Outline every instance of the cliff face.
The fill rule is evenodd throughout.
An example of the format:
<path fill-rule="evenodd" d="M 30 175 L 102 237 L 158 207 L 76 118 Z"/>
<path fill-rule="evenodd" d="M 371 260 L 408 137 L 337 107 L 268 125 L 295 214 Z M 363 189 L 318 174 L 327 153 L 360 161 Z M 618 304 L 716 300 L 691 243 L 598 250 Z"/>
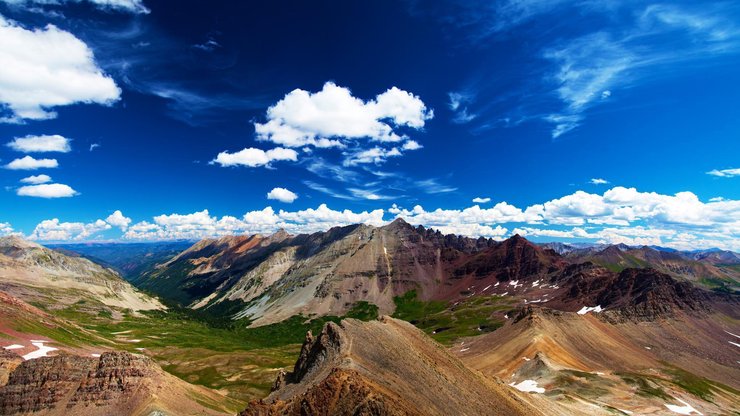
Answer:
<path fill-rule="evenodd" d="M 13 352 L 0 348 L 0 387 L 5 385 L 8 381 L 10 375 L 23 361 L 21 357 Z"/>
<path fill-rule="evenodd" d="M 155 375 L 158 369 L 148 358 L 124 353 L 111 353 L 104 353 L 100 358 L 85 357 L 66 355 L 42 358 L 23 362 L 10 374 L 7 384 L 0 389 L 0 414 L 9 415 L 36 412 L 46 409 L 52 409 L 60 411 L 71 411 L 77 407 L 93 405 L 97 407 L 113 406 L 133 410 L 138 407 L 138 396 L 142 393 L 141 388 L 148 389 L 144 384 L 146 379 Z"/>
<path fill-rule="evenodd" d="M 178 414 L 219 415 L 228 414 L 228 410 L 219 408 L 223 403 L 223 398 L 205 389 L 190 385 L 164 372 L 150 358 L 123 352 L 110 352 L 102 354 L 99 358 L 64 355 L 40 358 L 21 362 L 7 353 L 0 357 L 0 369 L 11 368 L 6 384 L 0 383 L 0 415 L 18 415 L 22 414 L 106 416 L 111 415 L 148 415 L 154 412 L 161 414 Z"/>

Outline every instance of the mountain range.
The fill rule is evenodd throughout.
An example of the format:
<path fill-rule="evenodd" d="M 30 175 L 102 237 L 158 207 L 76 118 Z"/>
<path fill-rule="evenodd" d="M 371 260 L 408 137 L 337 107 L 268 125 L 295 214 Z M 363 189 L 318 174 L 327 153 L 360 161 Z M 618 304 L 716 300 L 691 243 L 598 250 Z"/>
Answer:
<path fill-rule="evenodd" d="M 448 235 L 399 220 L 385 226 L 353 225 L 305 235 L 291 235 L 282 230 L 272 235 L 228 236 L 195 242 L 136 246 L 94 247 L 95 255 L 86 247 L 75 257 L 74 246 L 57 247 L 58 252 L 13 237 L 0 243 L 0 289 L 5 319 L 0 318 L 0 330 L 7 341 L 0 360 L 0 407 L 10 414 L 55 414 L 62 407 L 77 415 L 83 407 L 68 398 L 84 396 L 103 413 L 144 414 L 263 414 L 547 414 L 734 414 L 740 402 L 738 255 L 729 251 L 674 252 L 648 247 L 575 247 L 558 244 L 537 245 L 517 235 L 503 241 Z M 93 373 L 120 366 L 112 374 L 136 374 L 136 380 L 123 377 L 141 396 L 131 399 L 107 392 L 108 384 L 87 395 L 85 387 L 97 383 Z M 34 377 L 71 380 L 55 387 L 60 399 L 30 405 L 17 403 L 43 394 L 32 388 Z M 22 360 L 45 345 L 55 346 L 42 357 Z M 74 376 L 69 371 L 70 362 L 90 370 Z M 166 385 L 169 396 L 152 392 Z"/>

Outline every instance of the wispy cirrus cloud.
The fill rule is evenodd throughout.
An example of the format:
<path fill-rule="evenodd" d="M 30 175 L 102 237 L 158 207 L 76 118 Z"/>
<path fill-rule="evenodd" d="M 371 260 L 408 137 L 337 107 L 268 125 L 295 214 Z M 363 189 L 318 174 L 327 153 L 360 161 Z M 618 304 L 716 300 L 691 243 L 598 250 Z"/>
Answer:
<path fill-rule="evenodd" d="M 109 11 L 118 11 L 141 14 L 148 14 L 150 11 L 141 0 L 0 0 L 2 2 L 15 7 L 22 7 L 34 11 L 39 7 L 54 6 L 60 6 L 69 3 L 88 3 L 98 8 Z"/>
<path fill-rule="evenodd" d="M 557 138 L 579 126 L 585 118 L 588 109 L 611 98 L 615 90 L 639 83 L 648 75 L 654 74 L 667 64 L 708 59 L 724 54 L 738 53 L 740 49 L 740 25 L 728 17 L 738 11 L 726 5 L 714 4 L 705 9 L 674 5 L 648 5 L 634 11 L 635 18 L 626 25 L 607 29 L 563 41 L 546 49 L 543 56 L 555 65 L 555 70 L 551 75 L 552 82 L 556 87 L 554 92 L 564 105 L 560 112 L 547 115 L 542 118 L 553 124 L 552 137 Z M 666 43 L 666 37 L 670 37 L 671 41 Z"/>
<path fill-rule="evenodd" d="M 465 104 L 464 95 L 450 95 L 450 104 L 454 122 L 469 124 L 472 131 L 519 126 L 522 122 L 543 121 L 551 126 L 550 132 L 553 139 L 560 138 L 581 126 L 595 107 L 619 102 L 620 92 L 656 78 L 659 74 L 691 69 L 685 66 L 679 68 L 674 64 L 704 61 L 708 62 L 718 56 L 740 53 L 740 25 L 737 18 L 740 13 L 740 7 L 733 2 L 681 3 L 658 3 L 642 0 L 626 2 L 594 1 L 499 0 L 465 2 L 443 1 L 432 7 L 411 1 L 411 14 L 433 16 L 454 34 L 456 39 L 462 39 L 464 47 L 487 48 L 516 39 L 523 46 L 518 52 L 523 54 L 523 72 L 531 74 L 530 78 L 517 80 L 508 89 L 517 93 L 502 98 L 496 89 L 496 98 L 472 112 Z M 497 83 L 495 69 L 480 68 L 493 77 L 481 82 L 476 76 L 477 91 L 484 91 Z M 558 37 L 541 36 L 558 28 Z M 531 56 L 540 57 L 527 63 Z"/>
<path fill-rule="evenodd" d="M 714 169 L 710 171 L 706 172 L 706 174 L 713 176 L 719 177 L 723 177 L 727 178 L 731 177 L 740 176 L 740 168 L 735 168 L 731 169 L 724 169 L 720 170 Z"/>

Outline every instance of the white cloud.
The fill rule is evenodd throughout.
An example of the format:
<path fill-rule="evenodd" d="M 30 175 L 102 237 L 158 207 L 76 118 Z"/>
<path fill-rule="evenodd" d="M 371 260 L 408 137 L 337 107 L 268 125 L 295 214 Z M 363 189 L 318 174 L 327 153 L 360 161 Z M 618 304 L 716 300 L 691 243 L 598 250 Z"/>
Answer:
<path fill-rule="evenodd" d="M 225 151 L 218 154 L 216 158 L 211 163 L 217 163 L 223 167 L 236 166 L 245 166 L 250 167 L 269 166 L 272 161 L 297 161 L 297 152 L 291 149 L 278 147 L 267 151 L 255 148 L 246 148 L 238 152 L 230 153 Z"/>
<path fill-rule="evenodd" d="M 49 220 L 44 220 L 36 226 L 29 238 L 33 240 L 50 240 L 54 241 L 77 240 L 81 240 L 89 237 L 99 232 L 110 229 L 112 227 L 104 221 L 99 219 L 92 223 L 68 222 L 61 222 L 56 218 Z"/>
<path fill-rule="evenodd" d="M 353 188 L 348 188 L 352 195 L 356 198 L 375 201 L 378 200 L 387 200 L 392 199 L 395 197 L 379 194 L 377 190 L 372 190 Z"/>
<path fill-rule="evenodd" d="M 735 10 L 728 10 L 729 3 L 714 3 L 696 7 L 689 5 L 673 5 L 657 4 L 630 11 L 635 18 L 630 24 L 613 27 L 605 26 L 602 30 L 572 39 L 567 39 L 545 51 L 544 56 L 555 65 L 555 70 L 547 76 L 555 87 L 554 93 L 564 105 L 563 110 L 544 116 L 544 120 L 554 124 L 551 137 L 556 138 L 578 127 L 582 121 L 586 110 L 600 102 L 608 102 L 616 88 L 635 84 L 648 76 L 653 79 L 659 71 L 685 62 L 722 54 L 737 53 L 740 43 L 740 28 L 732 18 Z M 594 2 L 582 2 L 584 7 L 593 7 Z M 665 47 L 665 38 L 671 38 L 670 48 Z M 605 7 L 600 10 L 614 13 L 613 8 Z"/>
<path fill-rule="evenodd" d="M 116 210 L 104 220 L 109 224 L 113 226 L 117 227 L 124 231 L 128 228 L 129 224 L 133 221 L 129 218 L 124 216 L 120 210 Z"/>
<path fill-rule="evenodd" d="M 10 223 L 4 222 L 0 222 L 0 236 L 6 236 L 10 235 L 15 234 L 13 228 Z"/>
<path fill-rule="evenodd" d="M 58 167 L 58 163 L 56 159 L 36 159 L 30 156 L 24 156 L 26 157 L 15 159 L 5 166 L 6 169 L 17 170 L 35 170 L 41 168 L 54 168 Z"/>
<path fill-rule="evenodd" d="M 467 105 L 468 104 L 472 103 L 474 97 L 473 94 L 466 92 L 450 92 L 448 95 L 449 101 L 448 106 L 454 114 L 452 121 L 457 124 L 464 124 L 469 122 L 476 118 L 478 114 L 473 114 L 469 112 Z"/>
<path fill-rule="evenodd" d="M 48 119 L 57 116 L 50 108 L 78 103 L 95 103 L 108 105 L 120 98 L 120 90 L 109 76 L 105 75 L 95 62 L 92 50 L 83 42 L 70 33 L 59 29 L 53 25 L 48 25 L 42 29 L 29 30 L 0 16 L 0 58 L 3 63 L 0 67 L 0 103 L 5 104 L 10 113 L 1 120 L 8 122 L 19 122 L 25 119 Z"/>
<path fill-rule="evenodd" d="M 43 184 L 23 186 L 17 190 L 17 195 L 51 199 L 52 198 L 61 198 L 74 196 L 78 194 L 74 189 L 67 185 L 53 183 L 55 184 Z"/>
<path fill-rule="evenodd" d="M 349 89 L 327 82 L 321 91 L 314 93 L 299 89 L 293 90 L 267 111 L 268 122 L 255 124 L 258 139 L 269 141 L 288 147 L 300 147 L 308 145 L 319 147 L 328 147 L 340 145 L 347 139 L 369 138 L 381 142 L 397 142 L 404 139 L 403 135 L 397 133 L 394 127 L 407 127 L 419 129 L 434 115 L 418 97 L 394 87 L 366 102 L 353 96 Z"/>
<path fill-rule="evenodd" d="M 491 198 L 487 197 L 475 197 L 477 198 L 473 198 L 472 202 L 475 203 L 479 204 L 483 204 L 487 203 L 491 201 Z"/>
<path fill-rule="evenodd" d="M 291 203 L 295 201 L 298 197 L 298 195 L 291 191 L 285 188 L 277 187 L 272 189 L 272 190 L 266 194 L 268 199 L 277 200 L 281 202 L 287 203 Z"/>
<path fill-rule="evenodd" d="M 163 215 L 155 217 L 153 223 L 145 221 L 130 226 L 124 237 L 128 239 L 144 239 L 155 240 L 168 239 L 199 238 L 232 234 L 251 234 L 258 233 L 267 234 L 272 233 L 282 228 L 293 234 L 318 232 L 326 230 L 334 226 L 362 223 L 379 226 L 384 224 L 382 209 L 369 212 L 335 211 L 322 204 L 318 208 L 291 212 L 281 210 L 276 213 L 270 206 L 262 210 L 246 212 L 241 218 L 226 216 L 220 218 L 210 215 L 208 210 L 183 215 L 179 214 Z"/>
<path fill-rule="evenodd" d="M 141 0 L 0 0 L 10 5 L 17 6 L 30 7 L 50 5 L 58 5 L 66 3 L 75 3 L 88 2 L 99 8 L 106 10 L 115 10 L 133 13 L 137 13 L 146 14 L 150 12 Z"/>
<path fill-rule="evenodd" d="M 408 140 L 402 145 L 402 150 L 417 150 L 422 148 L 423 146 L 421 145 L 417 142 L 413 140 Z"/>
<path fill-rule="evenodd" d="M 39 175 L 35 175 L 24 178 L 20 180 L 20 182 L 30 184 L 34 184 L 34 185 L 46 183 L 51 181 L 52 179 L 50 176 L 43 174 Z"/>
<path fill-rule="evenodd" d="M 241 216 L 214 217 L 206 210 L 189 214 L 172 214 L 155 216 L 152 221 L 142 221 L 129 226 L 124 235 L 128 239 L 166 239 L 199 238 L 229 234 L 268 234 L 282 228 L 293 234 L 326 230 L 334 226 L 361 223 L 379 226 L 386 224 L 395 217 L 402 217 L 410 223 L 438 229 L 446 233 L 502 238 L 517 233 L 530 237 L 586 240 L 596 242 L 659 245 L 683 249 L 692 249 L 716 247 L 740 251 L 740 200 L 715 199 L 705 202 L 690 192 L 681 192 L 671 195 L 639 191 L 634 188 L 614 187 L 600 194 L 578 191 L 562 197 L 521 208 L 505 202 L 499 202 L 486 209 L 477 205 L 461 209 L 440 209 L 428 210 L 418 205 L 408 210 L 395 204 L 387 210 L 389 216 L 381 209 L 360 212 L 331 210 L 325 203 L 316 208 L 296 211 L 275 210 L 271 207 L 248 212 Z M 358 190 L 371 200 L 385 197 L 366 190 Z M 41 228 L 58 232 L 59 226 L 51 227 L 47 225 Z M 115 221 L 109 217 L 104 224 L 110 227 Z M 75 239 L 82 231 L 70 235 Z"/>
<path fill-rule="evenodd" d="M 600 185 L 607 184 L 610 182 L 606 180 L 601 178 L 593 178 L 591 179 L 590 179 L 589 183 L 596 185 Z"/>
<path fill-rule="evenodd" d="M 344 163 L 343 161 L 344 166 L 354 166 L 360 164 L 380 164 L 385 162 L 388 158 L 401 156 L 402 154 L 398 148 L 394 147 L 388 149 L 376 146 L 372 148 L 352 153 L 346 153 Z"/>
<path fill-rule="evenodd" d="M 740 168 L 736 168 L 732 169 L 728 169 L 718 170 L 716 169 L 706 172 L 709 175 L 720 177 L 729 177 L 740 176 Z"/>
<path fill-rule="evenodd" d="M 71 150 L 70 144 L 70 140 L 60 135 L 29 135 L 21 138 L 16 138 L 6 145 L 16 151 L 27 153 L 36 152 L 59 152 L 66 153 Z"/>

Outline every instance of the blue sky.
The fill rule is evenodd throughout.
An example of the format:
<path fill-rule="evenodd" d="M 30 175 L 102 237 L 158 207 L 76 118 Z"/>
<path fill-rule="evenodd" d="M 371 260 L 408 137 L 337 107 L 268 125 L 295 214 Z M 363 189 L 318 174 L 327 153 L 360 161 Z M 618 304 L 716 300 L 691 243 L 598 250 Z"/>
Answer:
<path fill-rule="evenodd" d="M 310 232 L 355 221 L 380 225 L 398 216 L 448 232 L 504 238 L 517 232 L 535 240 L 621 242 L 691 248 L 740 248 L 740 7 L 732 2 L 613 2 L 528 0 L 447 2 L 248 2 L 168 2 L 129 0 L 1 0 L 0 43 L 0 132 L 0 181 L 0 233 L 21 233 L 36 240 L 139 239 L 195 238 L 228 233 L 271 232 L 282 226 L 292 232 Z"/>

